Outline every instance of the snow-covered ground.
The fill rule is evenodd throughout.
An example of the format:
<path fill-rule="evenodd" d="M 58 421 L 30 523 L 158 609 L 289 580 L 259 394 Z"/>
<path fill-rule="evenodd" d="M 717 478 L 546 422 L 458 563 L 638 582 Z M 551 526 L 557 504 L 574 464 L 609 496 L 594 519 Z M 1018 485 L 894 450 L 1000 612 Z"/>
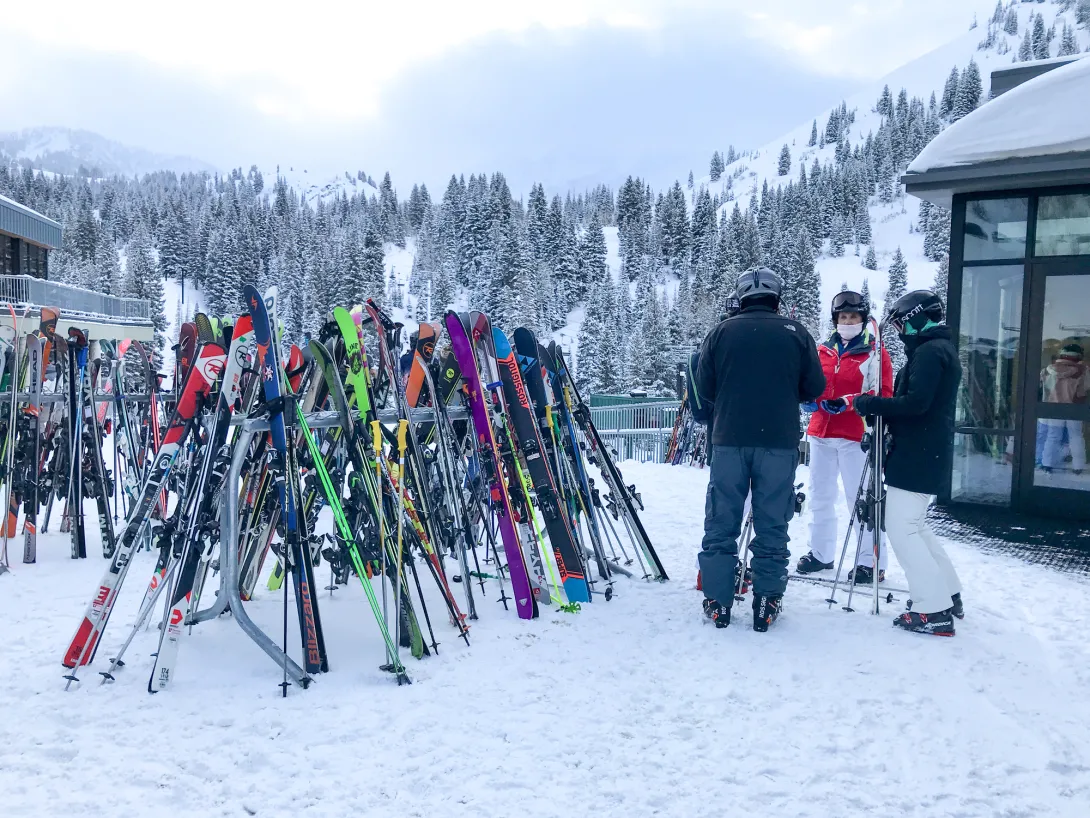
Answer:
<path fill-rule="evenodd" d="M 968 614 L 953 640 L 896 633 L 889 623 L 901 605 L 887 605 L 879 617 L 827 608 L 824 588 L 792 583 L 783 616 L 767 635 L 750 630 L 748 609 L 736 608 L 737 622 L 724 632 L 702 624 L 693 583 L 707 471 L 627 463 L 624 476 L 639 487 L 647 507 L 644 521 L 673 580 L 662 585 L 620 580 L 614 600 L 586 605 L 576 616 L 546 611 L 538 621 L 523 622 L 499 606 L 490 586 L 468 648 L 439 620 L 440 656 L 409 664 L 416 683 L 400 689 L 376 669 L 383 651 L 358 584 L 320 601 L 332 669 L 309 689 L 278 696 L 279 669 L 227 617 L 198 626 L 182 650 L 174 688 L 152 697 L 145 692 L 155 629 L 139 635 L 115 684 L 99 687 L 97 674 L 125 636 L 152 560 L 144 553 L 134 567 L 95 668 L 83 670 L 84 685 L 65 694 L 59 658 L 105 565 L 100 557 L 71 561 L 66 537 L 42 536 L 38 563 L 0 577 L 0 674 L 5 680 L 0 719 L 0 787 L 4 818 L 97 815 L 214 816 L 674 816 L 749 814 L 817 816 L 1085 816 L 1090 802 L 1090 644 L 1090 582 L 950 542 L 951 555 L 963 576 Z M 247 608 L 262 627 L 279 634 L 282 598 L 264 591 Z M 794 555 L 806 552 L 806 519 L 792 523 Z M 904 578 L 894 566 L 888 583 L 900 587 Z M 93 534 L 87 551 L 100 552 Z"/>

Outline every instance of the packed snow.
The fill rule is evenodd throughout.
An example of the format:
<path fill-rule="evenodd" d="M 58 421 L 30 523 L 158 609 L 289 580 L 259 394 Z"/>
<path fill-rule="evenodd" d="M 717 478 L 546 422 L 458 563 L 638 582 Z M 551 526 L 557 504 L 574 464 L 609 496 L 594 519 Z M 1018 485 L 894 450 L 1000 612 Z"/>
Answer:
<path fill-rule="evenodd" d="M 950 126 L 932 140 L 908 167 L 908 173 L 919 173 L 940 168 L 1033 156 L 1047 156 L 1090 150 L 1090 59 L 1077 59 L 1070 64 L 1056 68 L 1022 84 L 982 106 Z"/>
<path fill-rule="evenodd" d="M 145 552 L 135 564 L 95 666 L 82 670 L 83 684 L 65 694 L 59 658 L 106 564 L 100 557 L 71 561 L 67 536 L 41 536 L 38 562 L 0 577 L 1 672 L 6 681 L 0 732 L 0 784 L 5 818 L 93 815 L 228 816 L 683 816 L 744 813 L 847 818 L 878 815 L 1081 818 L 1090 803 L 1090 645 L 1084 637 L 1090 613 L 1088 580 L 953 542 L 947 545 L 965 583 L 968 614 L 953 640 L 909 635 L 890 627 L 904 595 L 876 616 L 825 605 L 826 588 L 791 583 L 783 616 L 766 635 L 752 632 L 748 607 L 735 606 L 736 622 L 723 632 L 702 623 L 694 580 L 707 470 L 626 462 L 625 478 L 637 484 L 647 508 L 643 520 L 672 579 L 663 585 L 620 579 L 612 602 L 596 601 L 574 615 L 547 610 L 539 620 L 524 623 L 500 606 L 491 585 L 467 647 L 439 620 L 440 655 L 408 665 L 415 684 L 400 688 L 378 669 L 382 646 L 358 584 L 320 599 L 332 670 L 306 690 L 279 697 L 280 671 L 227 616 L 198 626 L 182 647 L 176 685 L 152 697 L 145 691 L 156 631 L 140 632 L 114 685 L 100 685 L 98 675 L 127 633 L 154 560 Z M 279 640 L 282 597 L 263 590 L 247 610 Z M 791 525 L 795 558 L 807 551 L 805 514 Z M 893 560 L 887 585 L 903 588 L 905 579 Z M 100 553 L 96 533 L 89 533 L 88 554 Z"/>

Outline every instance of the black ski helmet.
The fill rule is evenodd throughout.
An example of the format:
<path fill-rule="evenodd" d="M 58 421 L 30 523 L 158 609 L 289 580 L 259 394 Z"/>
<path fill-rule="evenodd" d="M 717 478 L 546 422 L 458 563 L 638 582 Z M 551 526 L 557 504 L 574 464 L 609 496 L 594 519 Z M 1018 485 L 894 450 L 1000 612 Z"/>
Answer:
<path fill-rule="evenodd" d="M 921 331 L 929 321 L 940 324 L 944 319 L 944 309 L 942 301 L 937 294 L 929 290 L 917 290 L 908 293 L 897 300 L 888 311 L 887 319 L 901 336 L 906 334 L 906 330 L 910 327 L 916 332 Z"/>
<path fill-rule="evenodd" d="M 860 293 L 849 290 L 844 290 L 835 294 L 831 304 L 831 315 L 833 323 L 837 324 L 837 315 L 841 312 L 855 312 L 861 315 L 865 324 L 868 319 L 870 307 L 869 303 Z"/>
<path fill-rule="evenodd" d="M 783 283 L 781 277 L 772 270 L 766 267 L 756 267 L 741 274 L 738 279 L 736 287 L 736 297 L 741 308 L 745 308 L 747 299 L 762 297 L 769 298 L 775 301 L 775 305 L 778 306 L 782 293 Z"/>

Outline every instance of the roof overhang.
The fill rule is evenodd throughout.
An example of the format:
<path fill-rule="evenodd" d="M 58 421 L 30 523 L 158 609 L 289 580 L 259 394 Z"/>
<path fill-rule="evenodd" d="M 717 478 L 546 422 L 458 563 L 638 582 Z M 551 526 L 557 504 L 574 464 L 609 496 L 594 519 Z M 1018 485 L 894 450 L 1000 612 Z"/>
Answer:
<path fill-rule="evenodd" d="M 1072 153 L 1024 157 L 942 168 L 935 168 L 922 172 L 908 173 L 900 177 L 907 193 L 950 209 L 953 195 L 961 193 L 978 193 L 1090 184 L 1090 150 Z"/>
<path fill-rule="evenodd" d="M 62 228 L 59 223 L 7 197 L 0 196 L 0 233 L 11 235 L 28 242 L 51 249 L 61 248 L 62 236 Z"/>

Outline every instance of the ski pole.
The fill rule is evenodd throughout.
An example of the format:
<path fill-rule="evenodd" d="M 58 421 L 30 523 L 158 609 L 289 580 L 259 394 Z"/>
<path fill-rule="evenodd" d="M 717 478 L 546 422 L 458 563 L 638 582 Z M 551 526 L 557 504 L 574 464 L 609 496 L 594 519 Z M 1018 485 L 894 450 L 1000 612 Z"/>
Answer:
<path fill-rule="evenodd" d="M 381 555 L 382 589 L 382 598 L 383 618 L 387 628 L 389 628 L 389 621 L 386 586 L 387 575 L 387 550 L 385 546 L 384 517 L 382 495 L 381 459 L 382 455 L 382 433 L 380 420 L 373 420 L 371 424 L 375 462 L 375 467 L 378 503 L 378 544 Z M 392 655 L 388 657 L 395 669 L 400 667 L 398 656 Z M 395 646 L 398 639 L 395 635 Z M 397 626 L 395 621 L 395 631 Z"/>

